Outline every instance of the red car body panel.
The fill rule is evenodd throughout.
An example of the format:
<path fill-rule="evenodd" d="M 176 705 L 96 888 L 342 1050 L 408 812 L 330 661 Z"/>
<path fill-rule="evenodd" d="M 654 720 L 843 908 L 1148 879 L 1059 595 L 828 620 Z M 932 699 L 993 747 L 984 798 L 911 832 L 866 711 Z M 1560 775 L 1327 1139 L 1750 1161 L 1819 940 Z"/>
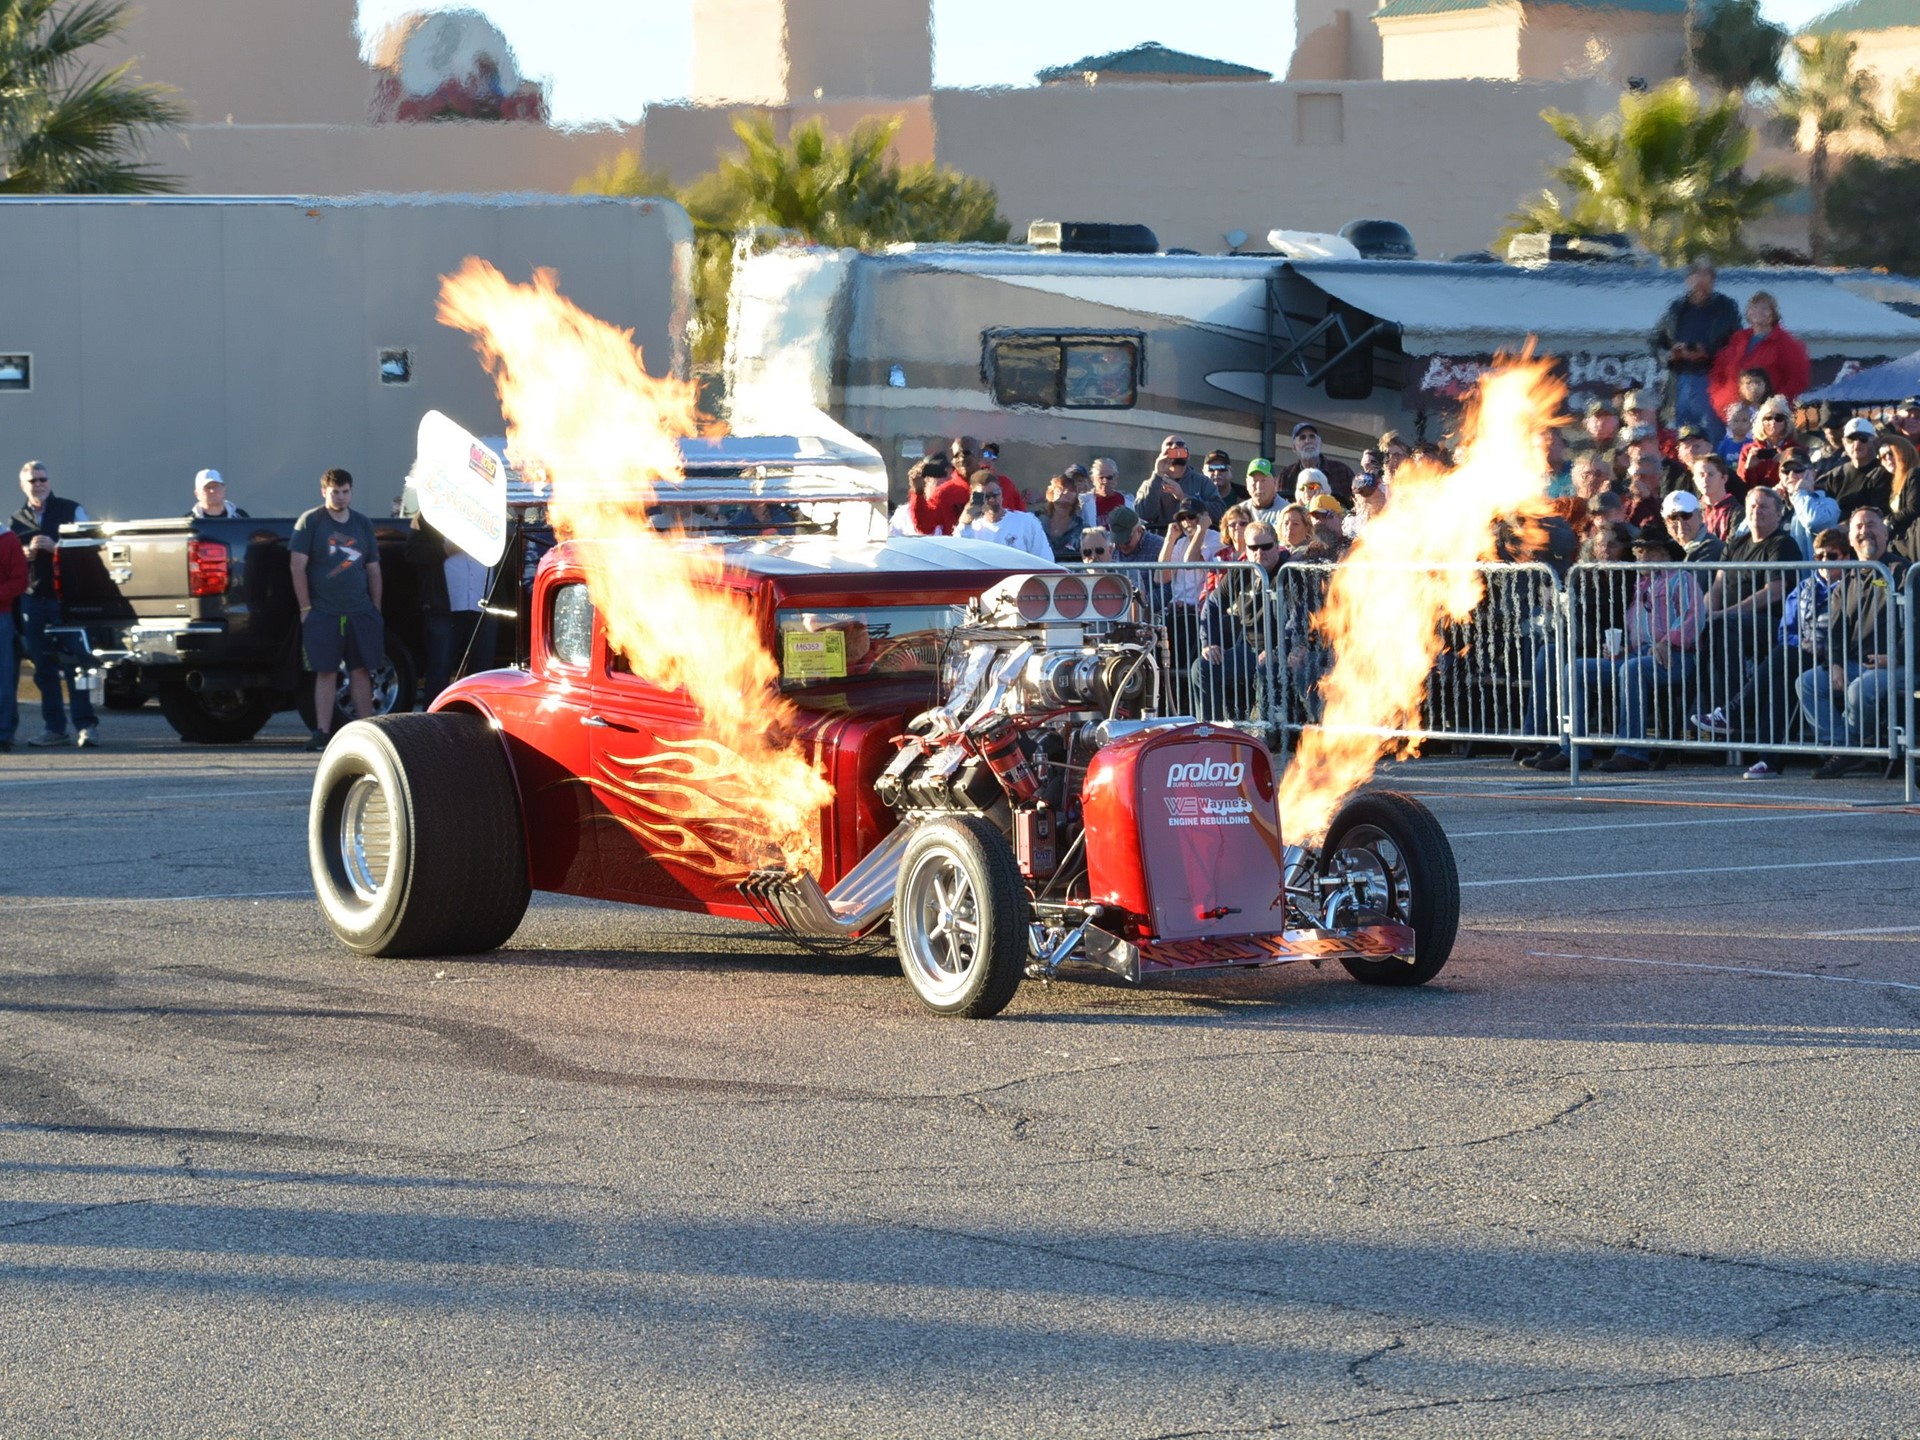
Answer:
<path fill-rule="evenodd" d="M 1247 734 L 1199 724 L 1136 734 L 1105 747 L 1090 762 L 1083 793 L 1089 883 L 1092 900 L 1144 918 L 1143 938 L 1171 941 L 1272 933 L 1284 925 L 1283 852 L 1271 759 L 1266 747 Z"/>
<path fill-rule="evenodd" d="M 555 597 L 566 586 L 586 583 L 586 571 L 565 545 L 544 560 L 533 590 L 535 640 L 528 671 L 491 671 L 460 680 L 435 699 L 433 710 L 470 709 L 491 718 L 503 735 L 523 801 L 533 888 L 745 919 L 762 918 L 735 889 L 746 867 L 716 864 L 712 854 L 724 835 L 684 836 L 667 798 L 690 770 L 724 769 L 724 753 L 707 743 L 698 711 L 685 696 L 625 672 L 607 646 L 604 626 L 596 613 L 590 654 L 575 661 L 554 653 L 552 620 Z M 869 677 L 792 694 L 803 721 L 794 738 L 822 768 L 835 796 L 819 819 L 820 884 L 829 889 L 895 825 L 895 815 L 873 791 L 909 718 L 935 701 L 935 680 Z M 787 607 L 854 608 L 904 604 L 963 605 L 1019 567 L 949 572 L 756 573 L 728 571 L 722 580 L 756 616 L 764 645 L 777 654 L 776 612 Z M 699 782 L 725 787 L 725 774 Z"/>

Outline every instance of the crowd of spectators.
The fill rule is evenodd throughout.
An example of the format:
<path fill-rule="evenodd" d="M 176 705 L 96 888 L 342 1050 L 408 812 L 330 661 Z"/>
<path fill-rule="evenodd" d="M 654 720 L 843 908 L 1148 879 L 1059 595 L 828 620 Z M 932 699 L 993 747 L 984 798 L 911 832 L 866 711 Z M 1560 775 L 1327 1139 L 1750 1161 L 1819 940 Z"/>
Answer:
<path fill-rule="evenodd" d="M 1815 569 L 1815 562 L 1874 561 L 1899 583 L 1919 548 L 1920 396 L 1901 402 L 1888 422 L 1813 413 L 1795 404 L 1811 383 L 1808 357 L 1771 294 L 1756 292 L 1742 309 L 1717 290 L 1714 268 L 1696 264 L 1650 342 L 1670 381 L 1666 394 L 1638 388 L 1587 400 L 1573 423 L 1540 435 L 1541 500 L 1500 523 L 1497 557 L 1549 565 L 1563 587 L 1580 561 L 1584 602 L 1565 673 L 1573 707 L 1602 706 L 1620 744 L 1598 768 L 1632 772 L 1658 763 L 1649 739 L 1680 736 L 1762 746 L 1803 743 L 1843 750 L 1882 744 L 1873 709 L 1906 682 L 1899 655 L 1884 653 L 1888 628 L 1879 571 Z M 1270 712 L 1284 691 L 1312 713 L 1312 686 L 1328 660 L 1312 643 L 1310 618 L 1278 579 L 1262 588 L 1245 577 L 1338 562 L 1389 503 L 1397 470 L 1415 458 L 1448 463 L 1444 447 L 1386 431 L 1350 465 L 1326 453 L 1318 426 L 1304 419 L 1290 430 L 1291 460 L 1254 457 L 1239 471 L 1223 450 L 1196 458 L 1183 436 L 1167 435 L 1146 474 L 1125 482 L 1111 457 L 1071 465 L 1047 479 L 1030 516 L 991 449 L 963 436 L 914 467 L 895 531 L 994 539 L 1064 563 L 1253 562 L 1228 585 L 1203 570 L 1169 584 L 1144 572 L 1136 587 L 1153 602 L 1173 641 L 1175 683 L 1198 713 Z M 1531 644 L 1513 665 L 1529 734 L 1552 733 L 1558 641 Z M 1574 758 L 1564 746 L 1517 753 L 1534 768 L 1566 768 Z M 1844 774 L 1860 761 L 1835 754 L 1815 774 Z M 1777 775 L 1778 761 L 1759 760 L 1749 774 Z"/>

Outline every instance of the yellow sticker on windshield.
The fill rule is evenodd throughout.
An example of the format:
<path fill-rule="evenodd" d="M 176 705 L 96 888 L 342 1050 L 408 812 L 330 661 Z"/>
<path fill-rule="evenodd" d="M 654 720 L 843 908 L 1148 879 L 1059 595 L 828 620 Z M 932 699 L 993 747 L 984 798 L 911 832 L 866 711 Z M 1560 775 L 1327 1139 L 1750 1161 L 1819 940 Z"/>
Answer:
<path fill-rule="evenodd" d="M 783 634 L 783 674 L 785 678 L 797 680 L 843 678 L 847 675 L 846 636 L 840 631 L 811 632 L 789 631 Z"/>

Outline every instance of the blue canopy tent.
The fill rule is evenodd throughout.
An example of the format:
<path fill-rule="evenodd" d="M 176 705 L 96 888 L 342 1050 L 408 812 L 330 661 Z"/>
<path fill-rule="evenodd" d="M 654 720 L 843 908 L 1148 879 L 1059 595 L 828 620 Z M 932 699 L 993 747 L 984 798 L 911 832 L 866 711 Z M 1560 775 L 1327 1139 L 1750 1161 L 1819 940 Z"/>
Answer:
<path fill-rule="evenodd" d="M 1809 392 L 1801 397 L 1802 404 L 1826 402 L 1840 405 L 1863 406 L 1891 404 L 1910 396 L 1920 395 L 1920 350 L 1904 357 L 1866 368 L 1845 376 L 1824 387 Z"/>

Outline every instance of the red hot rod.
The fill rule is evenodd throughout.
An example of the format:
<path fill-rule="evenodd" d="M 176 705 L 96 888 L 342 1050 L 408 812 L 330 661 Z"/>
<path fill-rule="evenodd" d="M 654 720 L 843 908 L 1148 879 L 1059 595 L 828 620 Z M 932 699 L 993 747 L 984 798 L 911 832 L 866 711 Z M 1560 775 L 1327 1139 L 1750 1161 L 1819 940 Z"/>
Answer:
<path fill-rule="evenodd" d="M 790 743 L 807 749 L 833 793 L 818 818 L 816 873 L 754 867 L 727 833 L 728 753 L 709 738 L 691 701 L 632 673 L 610 645 L 588 589 L 583 546 L 564 544 L 543 559 L 532 594 L 529 665 L 471 676 L 441 694 L 431 713 L 358 721 L 339 730 L 316 772 L 309 817 L 310 866 L 326 921 L 349 948 L 383 957 L 470 954 L 500 948 L 519 926 L 534 889 L 762 921 L 813 942 L 891 935 L 907 982 L 924 1006 L 941 1014 L 988 1017 L 1007 1005 L 1022 979 L 1089 964 L 1128 978 L 1331 958 L 1368 984 L 1419 985 L 1445 965 L 1458 925 L 1458 882 L 1449 842 L 1429 812 L 1407 795 L 1366 791 L 1348 799 L 1317 850 L 1284 843 L 1278 818 L 1274 758 L 1256 730 L 1157 714 L 1164 640 L 1121 572 L 1042 570 L 1003 546 L 949 539 L 796 537 L 720 539 L 721 579 L 754 615 L 802 724 Z"/>

